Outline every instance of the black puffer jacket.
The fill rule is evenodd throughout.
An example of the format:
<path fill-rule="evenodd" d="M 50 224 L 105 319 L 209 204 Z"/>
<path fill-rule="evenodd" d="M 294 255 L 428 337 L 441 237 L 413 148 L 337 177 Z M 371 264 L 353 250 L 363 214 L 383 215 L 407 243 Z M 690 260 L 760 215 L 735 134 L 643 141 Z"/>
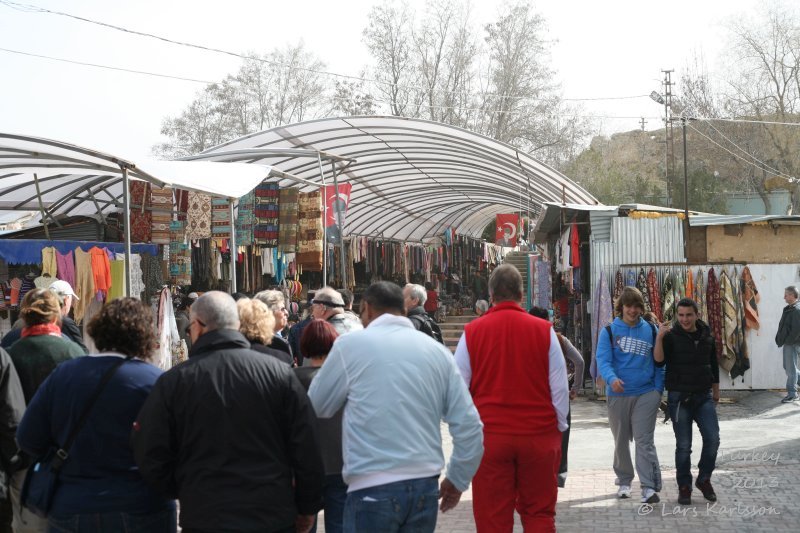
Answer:
<path fill-rule="evenodd" d="M 716 354 L 715 341 L 709 327 L 699 319 L 696 324 L 700 336 L 697 342 L 677 323 L 663 339 L 664 361 L 655 365 L 660 366 L 666 365 L 665 387 L 668 391 L 687 392 L 704 392 L 710 390 L 713 383 L 719 383 L 719 372 Z"/>
<path fill-rule="evenodd" d="M 240 332 L 232 330 L 218 330 L 204 334 L 193 344 L 189 360 L 171 369 L 160 377 L 140 412 L 131 437 L 135 458 L 146 481 L 169 497 L 180 499 L 180 523 L 183 528 L 207 531 L 273 531 L 293 526 L 297 514 L 314 514 L 321 508 L 324 470 L 313 428 L 313 411 L 305 391 L 289 365 L 249 349 L 249 343 Z"/>
<path fill-rule="evenodd" d="M 800 344 L 800 302 L 795 303 L 784 307 L 775 339 L 777 345 L 781 347 L 787 344 L 790 345 Z"/>

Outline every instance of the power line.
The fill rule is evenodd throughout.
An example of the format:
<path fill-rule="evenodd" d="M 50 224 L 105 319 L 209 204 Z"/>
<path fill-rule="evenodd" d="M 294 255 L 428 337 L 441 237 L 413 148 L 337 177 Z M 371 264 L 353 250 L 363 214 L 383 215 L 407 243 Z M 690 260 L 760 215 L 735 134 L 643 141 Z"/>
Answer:
<path fill-rule="evenodd" d="M 755 164 L 750 161 L 745 160 L 739 155 L 733 152 L 726 147 L 720 144 L 713 139 L 696 128 L 687 122 L 686 126 L 690 128 L 700 135 L 705 138 L 711 142 L 715 145 L 724 150 L 735 157 L 742 160 L 746 163 L 760 170 L 763 170 L 763 168 Z M 775 175 L 792 183 L 797 180 L 793 177 L 789 176 L 782 173 L 779 173 Z"/>
<path fill-rule="evenodd" d="M 15 54 L 66 63 L 97 68 L 124 72 L 151 76 L 164 78 L 175 79 L 183 81 L 188 81 L 197 83 L 210 84 L 215 83 L 210 81 L 151 72 L 112 66 L 98 64 L 80 61 L 37 54 L 16 50 L 9 49 L 0 47 L 0 51 Z"/>
<path fill-rule="evenodd" d="M 213 47 L 176 40 L 145 32 L 130 29 L 64 12 L 52 10 L 29 4 L 24 4 L 7 0 L 0 0 L 0 3 L 15 10 L 34 13 L 45 13 L 64 17 L 130 34 L 157 40 L 175 45 L 207 51 L 247 60 L 253 60 L 278 67 L 351 80 L 372 83 L 402 89 L 424 92 L 428 90 L 420 87 L 406 86 L 374 79 L 342 74 L 330 71 L 315 69 L 282 63 L 257 56 L 252 56 Z M 650 95 L 631 95 L 627 96 L 581 98 L 562 98 L 559 100 L 572 102 L 589 101 L 621 100 L 645 98 Z M 535 98 L 523 96 L 487 94 L 492 97 L 508 99 L 540 101 L 547 100 L 550 98 Z M 457 91 L 446 91 L 450 94 Z"/>
<path fill-rule="evenodd" d="M 768 165 L 751 154 L 743 148 L 730 139 L 725 135 L 710 122 L 708 122 L 708 126 L 709 126 L 718 134 L 729 143 L 761 165 L 763 166 L 763 168 L 772 172 L 775 174 L 781 174 L 780 171 Z"/>
<path fill-rule="evenodd" d="M 697 120 L 706 121 L 714 121 L 727 122 L 738 123 L 761 124 L 775 125 L 794 126 L 800 126 L 800 122 L 782 122 L 776 121 L 754 120 L 743 119 L 725 118 L 701 117 L 691 117 Z"/>

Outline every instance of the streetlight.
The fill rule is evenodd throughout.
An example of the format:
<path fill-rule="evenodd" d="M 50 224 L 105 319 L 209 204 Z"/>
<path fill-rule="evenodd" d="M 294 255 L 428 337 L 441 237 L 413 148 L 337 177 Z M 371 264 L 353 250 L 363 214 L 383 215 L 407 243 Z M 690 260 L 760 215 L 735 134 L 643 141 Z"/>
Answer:
<path fill-rule="evenodd" d="M 661 94 L 656 91 L 652 91 L 649 96 L 654 101 L 659 104 L 663 104 L 665 111 L 665 171 L 665 175 L 667 198 L 667 206 L 672 208 L 671 193 L 671 181 L 669 171 L 670 166 L 669 161 L 669 138 L 668 125 L 670 121 L 669 110 L 669 102 Z"/>

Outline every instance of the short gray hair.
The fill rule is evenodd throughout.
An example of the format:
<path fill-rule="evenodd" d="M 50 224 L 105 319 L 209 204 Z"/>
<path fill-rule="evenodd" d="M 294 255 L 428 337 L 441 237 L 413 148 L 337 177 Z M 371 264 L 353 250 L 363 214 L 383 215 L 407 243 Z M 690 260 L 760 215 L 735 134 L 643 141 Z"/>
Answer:
<path fill-rule="evenodd" d="M 427 299 L 427 293 L 426 289 L 422 286 L 418 284 L 413 284 L 409 283 L 403 288 L 409 289 L 409 292 L 412 299 L 417 299 L 420 305 L 424 305 Z"/>
<path fill-rule="evenodd" d="M 264 303 L 271 311 L 275 312 L 279 310 L 281 305 L 285 305 L 285 298 L 282 292 L 277 290 L 265 290 L 256 294 L 254 298 Z"/>
<path fill-rule="evenodd" d="M 489 310 L 489 304 L 486 300 L 480 299 L 481 300 L 477 300 L 475 305 L 476 311 L 480 311 L 481 315 L 482 314 Z"/>
<path fill-rule="evenodd" d="M 514 265 L 507 263 L 501 265 L 494 269 L 488 283 L 489 292 L 495 302 L 506 301 L 520 301 L 523 294 L 523 281 L 520 273 Z"/>
<path fill-rule="evenodd" d="M 794 296 L 796 298 L 800 298 L 800 293 L 797 286 L 792 285 L 785 288 L 785 292 L 791 292 Z"/>
<path fill-rule="evenodd" d="M 208 330 L 231 329 L 238 330 L 240 326 L 239 316 L 237 306 L 234 300 L 229 294 L 219 291 L 211 291 L 205 293 L 194 302 L 191 307 L 191 315 L 203 323 Z"/>

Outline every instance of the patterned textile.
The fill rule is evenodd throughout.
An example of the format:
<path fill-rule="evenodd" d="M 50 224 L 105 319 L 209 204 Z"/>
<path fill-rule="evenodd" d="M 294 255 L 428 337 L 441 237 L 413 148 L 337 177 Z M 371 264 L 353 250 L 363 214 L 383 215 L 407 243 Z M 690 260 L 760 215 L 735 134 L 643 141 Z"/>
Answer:
<path fill-rule="evenodd" d="M 298 215 L 298 202 L 299 190 L 295 188 L 286 188 L 280 190 L 279 199 L 279 240 L 278 249 L 283 252 L 292 253 L 296 251 L 297 245 Z"/>
<path fill-rule="evenodd" d="M 254 211 L 255 223 L 253 231 L 255 244 L 267 247 L 277 247 L 279 235 L 279 188 L 277 184 L 261 184 L 254 190 L 255 196 Z"/>
<path fill-rule="evenodd" d="M 151 242 L 158 244 L 169 244 L 169 229 L 172 216 L 172 189 L 163 189 L 152 187 L 151 192 L 152 218 L 152 227 Z"/>
<path fill-rule="evenodd" d="M 625 285 L 628 286 L 635 287 L 636 285 L 637 277 L 635 271 L 629 269 L 626 274 L 626 280 Z"/>
<path fill-rule="evenodd" d="M 721 362 L 723 345 L 722 342 L 722 315 L 720 297 L 720 286 L 713 267 L 708 271 L 708 279 L 706 293 L 706 298 L 708 323 L 710 327 L 715 339 L 718 362 Z"/>
<path fill-rule="evenodd" d="M 759 330 L 760 326 L 760 321 L 758 313 L 758 303 L 761 299 L 753 279 L 749 267 L 745 266 L 741 275 L 741 287 L 742 301 L 744 309 L 745 325 L 747 329 Z"/>
<path fill-rule="evenodd" d="M 170 248 L 169 265 L 170 283 L 178 285 L 191 285 L 191 250 L 185 239 L 186 227 L 186 222 L 178 221 L 172 221 L 170 228 Z"/>
<path fill-rule="evenodd" d="M 537 264 L 537 300 L 536 305 L 545 309 L 550 307 L 552 299 L 552 291 L 550 271 L 551 265 L 550 261 L 544 261 L 540 260 Z"/>
<path fill-rule="evenodd" d="M 212 230 L 212 238 L 217 239 L 230 239 L 230 221 L 229 200 L 222 198 L 212 198 L 212 214 L 211 218 Z"/>
<path fill-rule="evenodd" d="M 237 212 L 236 227 L 236 246 L 249 246 L 253 244 L 254 213 L 255 193 L 252 191 L 239 199 Z"/>
<path fill-rule="evenodd" d="M 736 354 L 736 361 L 730 372 L 731 379 L 744 375 L 745 371 L 750 368 L 749 353 L 745 331 L 746 323 L 741 280 L 738 276 L 736 267 L 734 267 L 731 279 L 736 313 L 737 325 L 735 340 Z"/>
<path fill-rule="evenodd" d="M 300 193 L 298 199 L 298 243 L 297 264 L 307 270 L 318 271 L 322 269 L 323 238 L 322 215 L 322 199 L 319 191 L 308 193 Z"/>
<path fill-rule="evenodd" d="M 660 320 L 665 321 L 671 321 L 675 319 L 675 303 L 674 282 L 674 278 L 672 273 L 668 271 L 665 274 L 663 289 L 663 309 Z"/>
<path fill-rule="evenodd" d="M 611 297 L 605 275 L 605 272 L 601 271 L 598 286 L 595 294 L 592 300 L 593 305 L 591 330 L 592 338 L 592 359 L 590 367 L 590 373 L 593 379 L 597 378 L 597 369 L 595 357 L 599 332 L 613 321 L 613 306 Z M 622 277 L 620 272 L 617 272 L 616 280 L 622 283 Z"/>
<path fill-rule="evenodd" d="M 177 220 L 186 221 L 186 214 L 188 207 L 188 191 L 176 189 L 174 190 L 175 204 L 177 214 Z"/>
<path fill-rule="evenodd" d="M 706 300 L 706 292 L 704 286 L 704 272 L 701 267 L 697 272 L 697 273 L 694 279 L 694 299 L 698 306 L 698 318 L 707 323 L 709 322 L 707 318 L 708 316 Z"/>
<path fill-rule="evenodd" d="M 683 273 L 679 271 L 675 273 L 674 282 L 674 291 L 676 304 L 682 298 L 686 297 L 686 288 Z"/>
<path fill-rule="evenodd" d="M 694 282 L 692 270 L 688 269 L 686 274 L 686 278 L 685 295 L 687 298 L 694 299 Z"/>
<path fill-rule="evenodd" d="M 142 243 L 150 242 L 152 227 L 152 215 L 149 210 L 151 197 L 147 192 L 149 185 L 147 182 L 132 180 L 130 182 L 130 198 L 131 210 L 130 214 L 131 234 L 131 241 Z"/>
<path fill-rule="evenodd" d="M 145 286 L 143 301 L 149 305 L 151 301 L 151 297 L 158 293 L 161 289 L 163 285 L 163 277 L 161 261 L 157 257 L 147 254 L 141 254 L 141 263 L 142 275 Z"/>
<path fill-rule="evenodd" d="M 615 275 L 615 280 L 614 291 L 612 301 L 612 316 L 613 314 L 613 309 L 616 309 L 617 302 L 621 294 L 624 287 L 623 278 L 622 272 L 618 270 Z"/>
<path fill-rule="evenodd" d="M 661 307 L 661 301 L 658 282 L 655 269 L 651 267 L 647 276 L 647 288 L 653 310 L 659 321 L 663 321 L 663 313 Z"/>
<path fill-rule="evenodd" d="M 733 285 L 727 273 L 723 269 L 719 280 L 720 302 L 722 314 L 722 319 L 721 323 L 722 329 L 722 345 L 721 356 L 718 361 L 720 367 L 729 373 L 733 367 L 737 359 L 738 346 L 737 337 L 738 324 L 736 306 L 733 290 Z"/>
<path fill-rule="evenodd" d="M 189 191 L 188 196 L 187 221 L 186 236 L 188 240 L 203 239 L 211 238 L 211 197 L 207 195 Z"/>
<path fill-rule="evenodd" d="M 652 311 L 651 304 L 649 298 L 645 273 L 643 268 L 641 268 L 636 281 L 636 287 L 641 293 L 644 301 L 645 307 L 644 311 L 647 312 Z"/>

